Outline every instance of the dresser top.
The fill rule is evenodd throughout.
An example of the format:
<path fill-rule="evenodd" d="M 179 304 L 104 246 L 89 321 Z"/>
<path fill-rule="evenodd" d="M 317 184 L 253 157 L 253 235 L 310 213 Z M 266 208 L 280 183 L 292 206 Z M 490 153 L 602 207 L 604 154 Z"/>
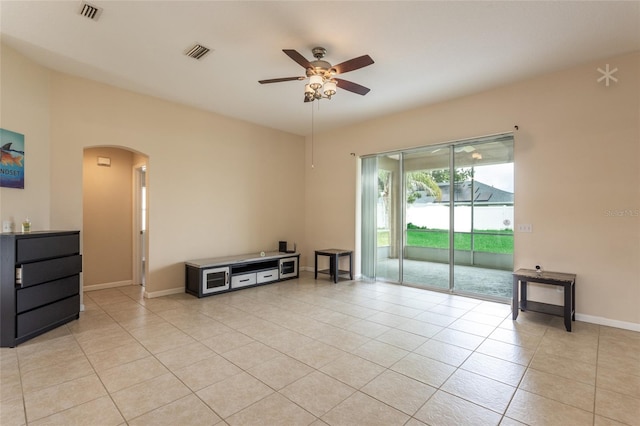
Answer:
<path fill-rule="evenodd" d="M 64 235 L 79 234 L 80 231 L 76 230 L 42 230 L 40 231 L 33 231 L 25 233 L 21 232 L 8 232 L 0 233 L 0 237 L 5 237 L 16 238 L 14 237 L 23 238 L 34 238 L 43 237 Z"/>

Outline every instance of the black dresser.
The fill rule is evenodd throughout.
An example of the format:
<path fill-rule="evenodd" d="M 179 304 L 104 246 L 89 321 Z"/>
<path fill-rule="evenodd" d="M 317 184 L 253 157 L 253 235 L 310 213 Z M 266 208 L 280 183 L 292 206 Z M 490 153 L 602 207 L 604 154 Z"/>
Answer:
<path fill-rule="evenodd" d="M 0 247 L 1 251 L 0 268 L 0 347 L 12 347 L 75 319 L 79 318 L 80 302 L 80 273 L 82 269 L 82 257 L 80 253 L 80 231 L 40 231 L 28 233 L 0 233 Z"/>

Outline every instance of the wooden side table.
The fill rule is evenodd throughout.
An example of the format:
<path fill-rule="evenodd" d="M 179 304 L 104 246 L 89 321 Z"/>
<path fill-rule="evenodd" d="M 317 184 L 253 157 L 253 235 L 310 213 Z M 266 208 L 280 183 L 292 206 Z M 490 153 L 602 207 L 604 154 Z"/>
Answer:
<path fill-rule="evenodd" d="M 337 284 L 339 275 L 344 274 L 342 275 L 349 274 L 349 279 L 353 280 L 352 267 L 352 251 L 341 249 L 324 249 L 315 251 L 315 279 L 317 279 L 318 273 L 329 274 Z M 322 270 L 318 270 L 318 256 L 328 256 L 330 259 L 330 265 L 329 269 Z M 340 257 L 344 257 L 348 255 L 349 261 L 349 270 L 339 270 L 339 261 Z"/>
<path fill-rule="evenodd" d="M 572 321 L 575 321 L 575 289 L 576 275 L 571 273 L 549 272 L 544 271 L 539 273 L 538 271 L 529 269 L 519 269 L 513 273 L 513 288 L 512 319 L 516 320 L 520 309 L 524 311 L 528 310 L 556 315 L 563 316 L 566 330 L 571 333 Z M 564 287 L 564 306 L 561 306 L 538 302 L 527 301 L 527 282 L 533 282 Z M 518 296 L 520 292 L 520 299 Z"/>

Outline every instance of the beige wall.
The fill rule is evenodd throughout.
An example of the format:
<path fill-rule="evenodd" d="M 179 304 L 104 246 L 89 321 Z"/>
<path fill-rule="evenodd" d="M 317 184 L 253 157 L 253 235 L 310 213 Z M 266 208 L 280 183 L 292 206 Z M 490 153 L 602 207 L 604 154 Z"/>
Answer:
<path fill-rule="evenodd" d="M 133 223 L 133 186 L 132 182 L 134 153 L 126 150 L 104 147 L 88 148 L 84 150 L 83 181 L 83 270 L 85 291 L 92 286 L 104 286 L 118 284 L 131 284 L 133 257 L 132 249 Z M 111 163 L 110 167 L 98 166 L 97 156 L 110 158 Z"/>
<path fill-rule="evenodd" d="M 518 125 L 520 130 L 515 132 L 515 222 L 533 224 L 533 233 L 515 233 L 515 267 L 531 267 L 541 263 L 546 270 L 575 272 L 577 276 L 577 315 L 585 320 L 640 328 L 640 218 L 636 215 L 640 208 L 640 53 L 603 60 L 475 95 L 374 120 L 344 129 L 315 136 L 314 150 L 315 168 L 309 168 L 310 141 L 307 137 L 306 212 L 306 255 L 312 253 L 313 248 L 330 247 L 356 248 L 356 212 L 357 160 L 350 156 L 350 151 L 362 155 L 511 131 Z M 599 75 L 596 69 L 608 63 L 618 69 L 618 83 L 608 87 L 596 81 Z M 560 302 L 558 294 L 541 287 L 533 294 L 543 300 Z M 609 217 L 607 211 L 631 210 L 631 216 Z"/>
<path fill-rule="evenodd" d="M 28 215 L 33 219 L 34 229 L 83 229 L 83 202 L 82 185 L 83 151 L 87 147 L 104 146 L 121 147 L 148 155 L 149 211 L 149 232 L 147 291 L 152 296 L 182 290 L 184 285 L 184 260 L 274 250 L 279 240 L 302 241 L 304 229 L 304 180 L 295 177 L 303 176 L 304 141 L 301 137 L 103 85 L 40 68 L 10 49 L 2 46 L 2 124 L 11 130 L 26 134 L 28 174 L 33 190 L 22 192 L 11 198 L 2 190 L 2 214 Z M 5 207 L 5 198 L 12 202 L 11 210 Z M 42 169 L 31 169 L 41 163 Z"/>
<path fill-rule="evenodd" d="M 52 164 L 52 224 L 68 227 L 82 227 L 82 151 L 87 146 L 120 146 L 145 154 L 149 158 L 147 174 L 148 180 L 149 237 L 147 292 L 153 295 L 179 291 L 184 287 L 184 260 L 277 249 L 277 240 L 302 241 L 304 229 L 304 180 L 294 178 L 303 174 L 304 140 L 299 137 L 210 113 L 53 72 L 51 76 Z"/>
<path fill-rule="evenodd" d="M 310 141 L 296 136 L 45 70 L 8 49 L 2 48 L 2 126 L 26 135 L 29 190 L 2 190 L 2 216 L 9 212 L 5 199 L 11 199 L 11 214 L 32 216 L 36 230 L 40 221 L 58 229 L 82 229 L 82 167 L 84 147 L 119 145 L 149 156 L 149 279 L 147 291 L 154 295 L 180 290 L 184 282 L 182 262 L 189 259 L 257 251 L 276 248 L 278 240 L 296 241 L 303 252 L 302 265 L 313 266 L 313 249 L 321 247 L 356 248 L 357 156 L 508 131 L 519 125 L 515 143 L 516 223 L 532 223 L 533 234 L 516 234 L 515 267 L 529 267 L 539 262 L 548 270 L 577 272 L 577 317 L 592 321 L 640 329 L 640 219 L 636 216 L 611 217 L 607 212 L 640 210 L 639 123 L 640 54 L 610 58 L 464 98 L 385 117 L 315 137 L 313 170 L 310 166 Z M 607 63 L 618 68 L 618 83 L 607 87 L 596 82 L 598 68 Z M 540 298 L 557 299 L 556 293 L 540 292 Z"/>
<path fill-rule="evenodd" d="M 13 220 L 18 231 L 22 220 L 28 217 L 32 223 L 32 230 L 43 230 L 50 229 L 50 190 L 49 179 L 51 168 L 49 159 L 50 153 L 50 144 L 49 71 L 24 58 L 13 50 L 0 45 L 0 127 L 23 134 L 25 138 L 25 189 L 0 188 L 0 220 Z"/>

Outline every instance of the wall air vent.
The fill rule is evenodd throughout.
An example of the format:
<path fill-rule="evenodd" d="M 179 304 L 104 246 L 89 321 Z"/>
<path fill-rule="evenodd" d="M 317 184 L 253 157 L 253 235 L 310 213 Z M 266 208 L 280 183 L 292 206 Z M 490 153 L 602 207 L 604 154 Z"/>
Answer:
<path fill-rule="evenodd" d="M 210 52 L 210 49 L 206 47 L 199 44 L 195 44 L 194 46 L 188 49 L 185 53 L 186 55 L 190 57 L 198 60 L 205 56 L 206 54 Z"/>
<path fill-rule="evenodd" d="M 103 9 L 90 4 L 86 2 L 82 2 L 80 7 L 79 14 L 87 18 L 92 20 L 97 21 L 101 14 Z"/>

